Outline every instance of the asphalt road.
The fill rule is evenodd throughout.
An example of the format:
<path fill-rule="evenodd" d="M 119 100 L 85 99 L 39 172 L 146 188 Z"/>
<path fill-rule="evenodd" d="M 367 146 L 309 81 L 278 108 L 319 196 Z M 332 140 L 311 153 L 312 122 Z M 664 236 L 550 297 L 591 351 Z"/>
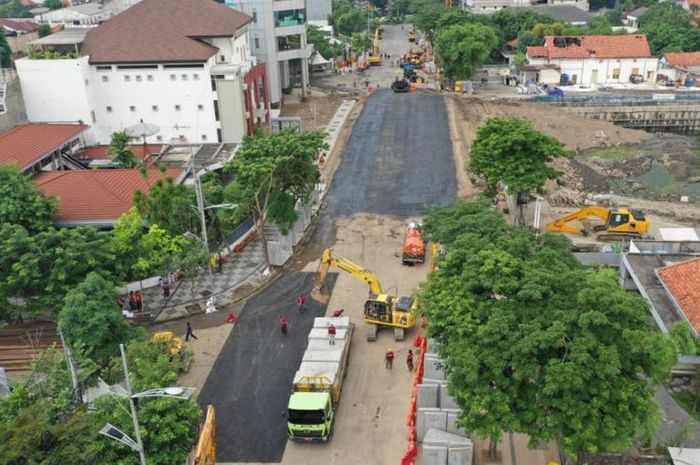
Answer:
<path fill-rule="evenodd" d="M 331 245 L 334 238 L 334 223 L 337 218 L 351 216 L 357 213 L 375 213 L 409 218 L 422 215 L 427 207 L 449 204 L 455 200 L 457 184 L 446 106 L 442 97 L 420 93 L 397 94 L 387 89 L 378 89 L 369 99 L 355 125 L 328 195 L 322 217 L 311 241 L 315 249 Z"/>
<path fill-rule="evenodd" d="M 302 291 L 309 295 L 313 287 L 315 274 L 288 272 L 246 303 L 238 323 L 224 345 L 199 396 L 200 405 L 214 404 L 217 412 L 217 458 L 219 462 L 280 462 L 286 443 L 286 424 L 282 415 L 287 405 L 292 379 L 302 357 L 313 318 L 325 314 L 326 308 L 309 298 L 309 310 L 302 315 L 298 315 L 295 305 L 296 296 Z M 310 243 L 314 249 L 331 245 L 335 237 L 335 219 L 359 213 L 372 213 L 403 217 L 420 216 L 425 207 L 450 203 L 455 199 L 457 184 L 446 110 L 442 97 L 417 93 L 395 94 L 387 89 L 380 89 L 369 99 L 355 125 L 330 191 L 326 197 L 326 206 Z M 287 315 L 290 321 L 290 333 L 286 338 L 281 335 L 277 322 L 281 315 Z"/>
<path fill-rule="evenodd" d="M 307 342 L 307 336 L 313 325 L 313 319 L 325 314 L 325 307 L 308 297 L 315 283 L 315 273 L 287 273 L 275 281 L 271 286 L 247 301 L 241 312 L 239 321 L 224 345 L 198 398 L 203 410 L 209 403 L 215 406 L 217 417 L 216 432 L 217 462 L 280 462 L 287 441 L 286 432 L 286 421 L 281 414 L 286 411 L 293 377 L 301 361 Z M 307 311 L 299 313 L 295 300 L 302 291 L 307 295 Z M 281 333 L 278 322 L 281 315 L 289 319 L 288 334 L 285 338 Z M 333 286 L 335 275 L 329 275 L 329 286 Z"/>

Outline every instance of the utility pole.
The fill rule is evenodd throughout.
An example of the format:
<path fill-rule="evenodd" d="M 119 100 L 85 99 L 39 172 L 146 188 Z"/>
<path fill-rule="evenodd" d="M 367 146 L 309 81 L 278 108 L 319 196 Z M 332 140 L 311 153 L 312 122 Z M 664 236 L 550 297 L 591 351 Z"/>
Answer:
<path fill-rule="evenodd" d="M 136 441 L 138 448 L 140 459 L 140 465 L 147 465 L 145 455 L 145 453 L 141 437 L 139 425 L 137 417 L 136 405 L 132 396 L 133 395 L 129 376 L 127 362 L 124 345 L 120 343 L 120 348 L 127 390 L 129 398 L 131 413 L 135 431 Z"/>
<path fill-rule="evenodd" d="M 68 369 L 70 374 L 73 387 L 73 395 L 79 403 L 82 403 L 82 395 L 79 384 L 78 379 L 77 373 L 72 356 L 72 353 L 64 337 L 60 324 L 56 326 L 61 340 Z"/>

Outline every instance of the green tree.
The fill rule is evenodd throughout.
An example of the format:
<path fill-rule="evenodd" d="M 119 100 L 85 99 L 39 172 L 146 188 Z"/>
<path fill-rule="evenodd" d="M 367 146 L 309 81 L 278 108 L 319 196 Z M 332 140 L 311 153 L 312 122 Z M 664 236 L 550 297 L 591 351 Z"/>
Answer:
<path fill-rule="evenodd" d="M 353 32 L 365 31 L 367 28 L 367 14 L 355 7 L 353 4 L 346 0 L 341 0 L 334 5 L 332 14 L 330 18 L 330 23 L 335 29 L 337 33 L 346 36 L 351 36 Z"/>
<path fill-rule="evenodd" d="M 329 36 L 317 26 L 309 25 L 307 29 L 307 42 L 314 45 L 314 49 L 322 56 L 327 59 L 342 52 L 342 47 L 331 44 Z"/>
<path fill-rule="evenodd" d="M 129 145 L 132 140 L 131 136 L 127 135 L 125 131 L 119 131 L 112 134 L 108 152 L 110 160 L 119 164 L 125 168 L 134 168 L 141 165 L 141 160 L 129 149 Z"/>
<path fill-rule="evenodd" d="M 107 367 L 111 358 L 119 354 L 119 344 L 139 335 L 139 331 L 134 331 L 125 321 L 116 303 L 116 290 L 114 284 L 108 281 L 96 273 L 89 273 L 86 278 L 66 295 L 64 305 L 59 315 L 59 322 L 69 343 L 81 343 L 86 350 L 85 354 L 97 362 L 100 367 Z"/>
<path fill-rule="evenodd" d="M 493 28 L 480 24 L 471 23 L 450 26 L 439 31 L 437 35 L 436 55 L 444 70 L 447 79 L 456 80 L 468 79 L 479 65 L 486 61 L 491 52 L 498 44 L 498 38 Z"/>
<path fill-rule="evenodd" d="M 50 35 L 52 32 L 50 25 L 47 23 L 40 23 L 37 29 L 38 34 L 40 38 Z"/>
<path fill-rule="evenodd" d="M 552 18 L 537 12 L 529 10 L 514 15 L 509 9 L 504 9 L 498 11 L 492 15 L 490 17 L 496 30 L 499 31 L 504 42 L 509 41 L 521 36 L 524 33 L 531 30 L 536 24 L 545 24 L 555 22 Z"/>
<path fill-rule="evenodd" d="M 65 7 L 61 1 L 62 0 L 45 0 L 43 4 L 43 6 L 50 9 L 51 10 L 55 10 L 60 9 Z"/>
<path fill-rule="evenodd" d="M 691 24 L 694 20 L 689 13 L 681 7 L 672 3 L 665 2 L 652 5 L 639 19 L 640 25 L 640 31 L 646 34 L 653 54 L 660 55 L 668 52 L 681 51 L 693 51 L 696 44 L 692 38 L 696 34 L 691 31 L 695 29 Z"/>
<path fill-rule="evenodd" d="M 0 166 L 0 224 L 5 223 L 20 225 L 32 233 L 45 229 L 50 226 L 57 211 L 57 202 L 52 198 L 47 198 L 34 184 L 31 177 L 23 174 L 15 166 Z"/>
<path fill-rule="evenodd" d="M 439 208 L 429 212 L 423 226 L 427 238 L 442 240 L 448 252 L 426 282 L 419 295 L 422 310 L 428 317 L 428 335 L 436 339 L 438 350 L 448 369 L 448 389 L 463 410 L 458 423 L 466 429 L 491 440 L 491 454 L 503 431 L 526 433 L 531 437 L 531 446 L 558 438 L 568 454 L 617 450 L 626 446 L 641 433 L 648 432 L 657 416 L 657 407 L 653 400 L 654 385 L 667 377 L 676 352 L 670 340 L 651 328 L 643 299 L 620 288 L 614 273 L 607 270 L 586 272 L 571 254 L 569 241 L 561 235 L 543 234 L 509 225 L 485 204 L 460 202 L 456 206 Z"/>
<path fill-rule="evenodd" d="M 196 197 L 193 187 L 175 183 L 172 178 L 159 180 L 152 186 L 147 194 L 138 191 L 135 196 L 134 203 L 140 213 L 145 219 L 148 224 L 156 224 L 162 227 L 171 235 L 181 235 L 188 231 L 198 234 L 200 228 L 196 208 Z"/>
<path fill-rule="evenodd" d="M 468 169 L 471 173 L 484 176 L 489 187 L 494 189 L 500 180 L 515 190 L 541 189 L 547 180 L 557 179 L 559 173 L 548 164 L 553 158 L 571 156 L 563 147 L 563 144 L 556 139 L 538 131 L 527 121 L 518 118 L 496 117 L 488 120 L 479 128 L 470 150 L 470 159 Z"/>
<path fill-rule="evenodd" d="M 366 51 L 372 47 L 372 39 L 368 35 L 361 33 L 353 33 L 351 39 L 351 43 L 353 51 L 357 52 Z"/>
<path fill-rule="evenodd" d="M 225 166 L 225 170 L 236 172 L 232 183 L 227 186 L 225 195 L 226 200 L 239 205 L 241 209 L 254 216 L 258 235 L 261 239 L 266 263 L 270 266 L 264 229 L 268 221 L 273 222 L 285 235 L 298 219 L 294 208 L 298 201 L 307 202 L 320 176 L 316 160 L 321 150 L 328 147 L 324 141 L 325 133 L 318 131 L 310 131 L 299 133 L 288 130 L 275 134 L 265 135 L 260 133 L 254 136 L 245 138 L 234 161 Z"/>
<path fill-rule="evenodd" d="M 5 33 L 4 29 L 0 29 L 0 68 L 5 67 L 11 67 L 11 61 L 12 51 L 5 37 Z"/>
<path fill-rule="evenodd" d="M 432 45 L 439 27 L 441 16 L 447 11 L 443 2 L 441 2 L 430 0 L 414 0 L 412 7 L 414 13 L 413 18 L 413 22 L 417 28 L 424 32 L 428 40 Z"/>

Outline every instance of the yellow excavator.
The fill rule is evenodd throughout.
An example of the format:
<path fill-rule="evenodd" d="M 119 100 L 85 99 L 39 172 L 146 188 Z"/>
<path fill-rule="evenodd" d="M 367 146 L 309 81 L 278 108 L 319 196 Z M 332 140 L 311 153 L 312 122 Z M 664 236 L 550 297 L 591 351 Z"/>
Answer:
<path fill-rule="evenodd" d="M 404 340 L 406 330 L 411 328 L 415 323 L 417 304 L 412 297 L 399 297 L 385 293 L 377 276 L 371 272 L 357 265 L 346 259 L 332 257 L 330 248 L 323 251 L 319 267 L 319 276 L 315 290 L 324 295 L 327 274 L 331 266 L 335 267 L 348 273 L 355 278 L 369 285 L 369 295 L 364 305 L 364 320 L 368 325 L 367 342 L 376 342 L 377 332 L 381 327 L 391 327 L 394 331 L 394 337 L 396 341 Z"/>
<path fill-rule="evenodd" d="M 382 58 L 380 54 L 379 49 L 380 39 L 381 35 L 379 26 L 375 31 L 373 42 L 372 50 L 368 58 L 369 64 L 373 66 L 378 66 L 382 64 Z"/>
<path fill-rule="evenodd" d="M 594 206 L 580 209 L 566 215 L 547 225 L 546 230 L 555 232 L 580 233 L 587 236 L 593 233 L 602 232 L 595 236 L 597 240 L 605 242 L 620 241 L 638 238 L 649 231 L 649 223 L 642 211 L 623 208 L 609 209 Z M 592 224 L 588 218 L 599 218 L 604 223 Z M 571 225 L 574 220 L 581 223 L 583 227 Z"/>
<path fill-rule="evenodd" d="M 216 446 L 215 442 L 216 430 L 215 425 L 216 421 L 215 416 L 215 410 L 212 405 L 208 405 L 207 410 L 206 418 L 203 424 L 199 438 L 193 454 L 192 455 L 191 465 L 216 465 Z"/>

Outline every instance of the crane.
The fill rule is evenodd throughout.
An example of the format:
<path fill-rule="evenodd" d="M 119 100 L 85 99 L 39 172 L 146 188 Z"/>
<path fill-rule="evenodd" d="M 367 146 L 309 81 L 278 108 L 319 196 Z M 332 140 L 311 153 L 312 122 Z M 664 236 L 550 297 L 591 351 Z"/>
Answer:
<path fill-rule="evenodd" d="M 192 465 L 216 465 L 215 429 L 215 410 L 212 405 L 208 405 L 206 417 L 193 456 Z"/>
<path fill-rule="evenodd" d="M 548 231 L 574 233 L 581 233 L 586 236 L 592 232 L 605 232 L 596 236 L 597 241 L 616 241 L 640 237 L 649 230 L 649 223 L 642 211 L 623 208 L 609 210 L 601 207 L 591 206 L 574 211 L 545 226 Z M 604 223 L 591 226 L 588 219 L 592 217 L 602 219 Z M 571 225 L 574 220 L 582 223 L 583 227 Z"/>
<path fill-rule="evenodd" d="M 395 340 L 400 341 L 404 340 L 405 330 L 409 329 L 414 325 L 417 305 L 414 299 L 410 297 L 401 297 L 390 295 L 384 292 L 379 279 L 374 273 L 346 259 L 333 257 L 330 249 L 325 249 L 322 254 L 319 267 L 319 275 L 316 287 L 317 291 L 324 295 L 327 274 L 331 266 L 335 267 L 348 273 L 355 278 L 367 284 L 369 289 L 369 294 L 363 309 L 364 320 L 368 324 L 367 341 L 372 342 L 376 341 L 376 335 L 379 328 L 384 327 L 393 327 Z"/>

